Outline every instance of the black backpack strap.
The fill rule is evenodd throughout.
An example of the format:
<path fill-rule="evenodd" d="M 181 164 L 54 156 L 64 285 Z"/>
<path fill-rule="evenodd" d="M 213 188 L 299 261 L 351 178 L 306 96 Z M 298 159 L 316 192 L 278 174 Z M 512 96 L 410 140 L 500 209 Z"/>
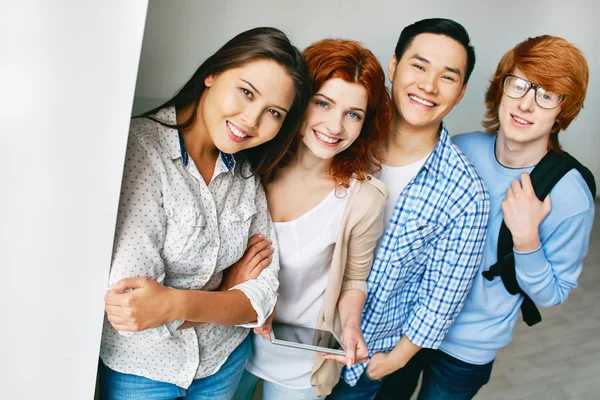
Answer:
<path fill-rule="evenodd" d="M 497 262 L 481 274 L 490 281 L 496 276 L 500 276 L 504 285 L 508 292 L 514 295 L 521 294 L 524 298 L 521 308 L 524 320 L 529 327 L 541 321 L 541 315 L 535 304 L 519 286 L 516 278 L 515 263 L 513 249 L 514 245 L 510 231 L 503 220 L 499 234 L 497 252 Z M 542 202 L 561 178 L 574 167 L 579 171 L 589 187 L 594 198 L 596 194 L 596 184 L 592 173 L 567 152 L 560 153 L 553 151 L 549 151 L 536 166 L 530 174 L 533 187 L 537 197 Z"/>

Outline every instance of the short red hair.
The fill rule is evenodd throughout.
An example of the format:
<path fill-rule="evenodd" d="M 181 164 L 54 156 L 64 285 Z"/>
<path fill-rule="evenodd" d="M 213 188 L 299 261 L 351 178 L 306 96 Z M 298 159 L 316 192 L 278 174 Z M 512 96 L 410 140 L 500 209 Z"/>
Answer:
<path fill-rule="evenodd" d="M 379 153 L 381 147 L 388 134 L 392 116 L 391 99 L 385 84 L 385 74 L 379 62 L 372 52 L 364 47 L 358 42 L 338 39 L 324 39 L 309 46 L 302 52 L 308 67 L 309 77 L 316 92 L 327 81 L 333 78 L 340 78 L 347 82 L 360 84 L 366 89 L 368 96 L 366 113 L 362 129 L 358 137 L 349 147 L 339 154 L 335 155 L 329 173 L 340 183 L 348 187 L 350 178 L 354 176 L 360 180 L 365 179 L 366 173 L 381 169 Z M 286 165 L 301 139 L 297 134 L 288 154 L 281 160 L 280 165 Z"/>
<path fill-rule="evenodd" d="M 499 129 L 498 109 L 503 95 L 503 84 L 506 73 L 512 73 L 515 68 L 520 69 L 532 82 L 541 86 L 548 91 L 562 94 L 564 98 L 560 105 L 561 110 L 552 129 L 550 137 L 549 148 L 557 151 L 561 151 L 558 134 L 562 130 L 566 129 L 582 109 L 587 90 L 589 78 L 589 71 L 587 62 L 580 50 L 563 38 L 546 35 L 526 39 L 504 54 L 491 81 L 485 96 L 487 111 L 483 124 L 488 132 L 493 133 Z"/>

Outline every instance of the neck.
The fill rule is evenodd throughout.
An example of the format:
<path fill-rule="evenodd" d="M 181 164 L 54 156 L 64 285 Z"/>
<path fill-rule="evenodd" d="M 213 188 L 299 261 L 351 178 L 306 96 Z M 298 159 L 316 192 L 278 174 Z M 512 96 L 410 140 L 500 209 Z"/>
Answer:
<path fill-rule="evenodd" d="M 204 96 L 201 97 L 198 111 L 194 120 L 191 125 L 180 131 L 184 136 L 185 148 L 192 159 L 197 160 L 205 158 L 212 158 L 218 156 L 219 151 L 216 147 L 209 134 L 202 115 L 201 112 L 201 106 L 203 102 Z M 191 104 L 177 111 L 177 123 L 179 124 L 186 121 L 193 114 L 193 104 Z"/>
<path fill-rule="evenodd" d="M 403 166 L 411 164 L 423 158 L 433 150 L 439 138 L 439 126 L 427 127 L 422 128 L 413 126 L 404 121 L 400 116 L 396 115 L 393 120 L 391 126 L 390 133 L 384 147 L 383 151 L 384 163 L 389 166 Z"/>
<path fill-rule="evenodd" d="M 496 141 L 495 152 L 498 162 L 504 166 L 511 168 L 524 168 L 536 165 L 544 156 L 548 150 L 548 140 L 539 140 L 535 142 L 523 143 L 517 143 L 506 138 L 500 131 Z"/>

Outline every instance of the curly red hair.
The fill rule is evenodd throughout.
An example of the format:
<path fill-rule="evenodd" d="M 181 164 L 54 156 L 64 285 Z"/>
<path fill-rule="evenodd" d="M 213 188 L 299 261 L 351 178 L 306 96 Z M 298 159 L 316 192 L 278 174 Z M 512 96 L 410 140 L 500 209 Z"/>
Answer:
<path fill-rule="evenodd" d="M 368 97 L 366 114 L 361 131 L 357 139 L 348 148 L 334 156 L 329 172 L 337 182 L 347 187 L 351 176 L 363 181 L 366 177 L 366 173 L 381 169 L 380 149 L 388 134 L 392 116 L 391 98 L 385 85 L 385 74 L 379 62 L 372 52 L 355 41 L 336 39 L 324 39 L 309 46 L 302 52 L 308 67 L 308 73 L 314 89 L 318 90 L 327 81 L 333 78 L 340 78 L 347 82 L 361 84 L 367 91 Z M 280 167 L 288 163 L 301 138 L 297 134 L 289 150 L 280 163 Z"/>
<path fill-rule="evenodd" d="M 503 84 L 506 73 L 512 73 L 515 68 L 519 69 L 533 82 L 549 91 L 562 94 L 564 98 L 560 105 L 561 109 L 550 135 L 549 148 L 557 151 L 561 151 L 558 134 L 562 130 L 566 129 L 582 109 L 587 90 L 589 78 L 589 71 L 587 62 L 580 50 L 563 38 L 547 35 L 526 39 L 504 54 L 491 81 L 485 96 L 487 110 L 483 125 L 489 133 L 495 133 L 499 128 L 498 110 L 503 94 Z"/>

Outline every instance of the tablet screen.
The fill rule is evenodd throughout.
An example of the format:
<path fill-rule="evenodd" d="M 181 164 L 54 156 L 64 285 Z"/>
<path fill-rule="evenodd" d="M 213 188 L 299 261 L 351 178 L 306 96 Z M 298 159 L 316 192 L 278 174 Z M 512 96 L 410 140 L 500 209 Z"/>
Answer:
<path fill-rule="evenodd" d="M 341 348 L 341 345 L 331 331 L 316 329 L 300 326 L 282 323 L 274 321 L 272 325 L 273 336 L 276 340 L 299 344 L 307 346 L 312 346 L 326 348 L 335 350 Z"/>

